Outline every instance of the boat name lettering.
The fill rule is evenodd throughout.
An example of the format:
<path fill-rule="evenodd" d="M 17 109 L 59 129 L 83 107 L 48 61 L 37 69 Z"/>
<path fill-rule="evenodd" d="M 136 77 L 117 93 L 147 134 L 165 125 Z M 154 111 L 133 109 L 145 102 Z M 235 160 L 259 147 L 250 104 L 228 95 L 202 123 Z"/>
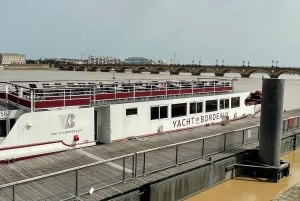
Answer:
<path fill-rule="evenodd" d="M 10 111 L 0 111 L 0 117 L 8 117 L 10 113 Z"/>
<path fill-rule="evenodd" d="M 73 130 L 60 131 L 51 133 L 51 136 L 54 136 L 67 134 L 78 133 L 82 131 L 82 129 L 71 129 Z"/>
<path fill-rule="evenodd" d="M 217 120 L 223 117 L 224 116 L 228 116 L 228 112 L 223 112 L 219 113 L 209 114 L 193 117 L 188 117 L 176 120 L 173 120 L 173 126 L 174 128 L 178 128 L 188 126 L 198 125 L 200 124 L 209 122 Z"/>

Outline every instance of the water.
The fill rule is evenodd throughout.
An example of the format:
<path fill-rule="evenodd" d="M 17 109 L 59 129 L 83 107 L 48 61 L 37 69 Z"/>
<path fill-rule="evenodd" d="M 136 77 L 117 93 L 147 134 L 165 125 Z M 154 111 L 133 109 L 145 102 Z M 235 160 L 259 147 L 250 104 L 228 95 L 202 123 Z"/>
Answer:
<path fill-rule="evenodd" d="M 300 182 L 300 151 L 299 149 L 282 157 L 282 159 L 291 163 L 290 177 L 283 177 L 278 183 L 262 182 L 256 180 L 248 179 L 232 179 L 228 181 L 222 183 L 205 191 L 185 200 L 186 201 L 199 201 L 203 200 L 208 201 L 270 201 L 290 187 Z"/>

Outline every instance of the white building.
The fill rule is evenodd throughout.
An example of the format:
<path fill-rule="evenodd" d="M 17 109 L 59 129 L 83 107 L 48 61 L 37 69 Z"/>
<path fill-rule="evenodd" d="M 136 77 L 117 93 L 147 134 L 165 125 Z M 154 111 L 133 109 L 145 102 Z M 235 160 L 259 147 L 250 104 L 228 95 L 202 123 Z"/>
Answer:
<path fill-rule="evenodd" d="M 22 54 L 8 53 L 0 53 L 0 64 L 26 64 L 26 56 Z"/>
<path fill-rule="evenodd" d="M 88 59 L 88 64 L 120 64 L 121 61 L 120 58 L 114 57 L 108 56 L 110 57 L 98 56 L 89 56 Z"/>

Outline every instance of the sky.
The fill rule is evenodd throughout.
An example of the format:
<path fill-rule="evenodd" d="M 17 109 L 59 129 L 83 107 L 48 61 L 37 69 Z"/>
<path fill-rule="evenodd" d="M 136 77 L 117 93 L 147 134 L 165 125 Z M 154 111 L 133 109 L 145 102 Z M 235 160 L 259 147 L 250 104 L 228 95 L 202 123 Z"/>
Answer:
<path fill-rule="evenodd" d="M 215 64 L 217 59 L 219 64 L 224 60 L 224 65 L 242 65 L 242 61 L 248 62 L 252 65 L 258 65 L 271 66 L 273 60 L 278 62 L 278 66 L 300 67 L 300 0 L 180 0 L 8 0 L 0 0 L 0 52 L 9 52 L 25 54 L 27 59 L 52 58 L 86 58 L 90 55 L 97 56 L 114 56 L 123 59 L 128 57 L 139 56 L 155 60 L 164 59 L 168 62 L 173 61 L 186 64 L 196 63 L 207 64 Z"/>

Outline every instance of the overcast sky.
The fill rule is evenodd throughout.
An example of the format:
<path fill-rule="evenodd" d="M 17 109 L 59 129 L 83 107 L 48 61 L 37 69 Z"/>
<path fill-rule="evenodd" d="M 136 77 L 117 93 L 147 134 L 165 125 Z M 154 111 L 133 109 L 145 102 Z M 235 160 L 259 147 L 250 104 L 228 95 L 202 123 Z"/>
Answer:
<path fill-rule="evenodd" d="M 122 59 L 132 56 L 141 56 L 152 59 L 164 59 L 170 62 L 176 56 L 176 61 L 182 63 L 198 63 L 200 59 L 202 64 L 215 64 L 217 59 L 229 65 L 241 65 L 243 60 L 250 61 L 250 65 L 271 65 L 271 60 L 278 60 L 278 66 L 300 66 L 300 0 L 294 0 L 145 0 L 27 0 L 0 0 L 0 52 L 10 52 L 26 54 L 28 58 L 36 59 L 42 57 L 86 58 L 90 55 L 101 56 L 116 56 Z"/>

